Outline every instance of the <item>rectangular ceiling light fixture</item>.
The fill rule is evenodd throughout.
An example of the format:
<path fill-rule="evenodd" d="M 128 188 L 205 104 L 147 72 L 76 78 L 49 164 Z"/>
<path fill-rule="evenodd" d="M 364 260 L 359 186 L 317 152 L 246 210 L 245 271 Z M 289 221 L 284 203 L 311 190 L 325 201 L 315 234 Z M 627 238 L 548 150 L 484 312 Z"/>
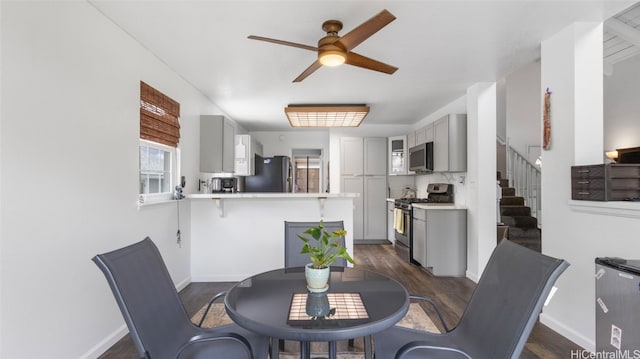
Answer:
<path fill-rule="evenodd" d="M 369 112 L 369 107 L 365 105 L 290 105 L 285 108 L 285 113 L 292 127 L 309 128 L 344 127 L 358 127 Z"/>

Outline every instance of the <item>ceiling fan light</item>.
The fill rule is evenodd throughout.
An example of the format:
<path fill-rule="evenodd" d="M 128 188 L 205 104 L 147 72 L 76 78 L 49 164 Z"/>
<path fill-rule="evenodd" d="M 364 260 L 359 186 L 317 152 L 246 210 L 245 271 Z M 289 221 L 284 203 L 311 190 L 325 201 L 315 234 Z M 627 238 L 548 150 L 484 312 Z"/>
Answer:
<path fill-rule="evenodd" d="M 346 60 L 346 55 L 342 52 L 333 50 L 329 50 L 324 52 L 319 56 L 319 60 L 322 65 L 332 67 L 338 66 L 344 64 Z"/>

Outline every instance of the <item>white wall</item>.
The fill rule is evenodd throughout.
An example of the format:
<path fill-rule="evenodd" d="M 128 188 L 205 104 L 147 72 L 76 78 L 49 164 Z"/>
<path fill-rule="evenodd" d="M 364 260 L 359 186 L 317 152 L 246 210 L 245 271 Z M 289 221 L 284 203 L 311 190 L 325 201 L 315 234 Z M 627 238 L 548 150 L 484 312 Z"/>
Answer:
<path fill-rule="evenodd" d="M 602 163 L 603 140 L 602 125 L 602 23 L 578 23 L 565 29 L 542 43 L 541 88 L 549 87 L 552 92 L 551 103 L 552 149 L 543 151 L 542 198 L 545 214 L 542 245 L 543 253 L 568 260 L 571 265 L 556 283 L 559 288 L 550 304 L 545 308 L 541 320 L 555 330 L 587 349 L 594 350 L 595 324 L 595 295 L 594 258 L 600 256 L 617 256 L 625 258 L 640 258 L 640 248 L 637 243 L 637 234 L 640 230 L 640 222 L 637 217 L 622 217 L 601 213 L 586 213 L 570 203 L 570 165 L 589 163 Z M 637 209 L 636 216 L 640 213 L 640 206 L 629 204 Z"/>
<path fill-rule="evenodd" d="M 542 127 L 541 108 L 542 104 L 540 98 L 541 91 L 540 78 L 540 62 L 534 62 L 509 75 L 506 79 L 506 110 L 507 122 L 506 129 L 507 137 L 511 146 L 518 152 L 533 164 L 541 153 L 541 135 Z"/>
<path fill-rule="evenodd" d="M 613 75 L 604 77 L 604 150 L 609 151 L 619 148 L 636 147 L 640 146 L 640 101 L 638 101 L 640 94 L 640 56 L 636 56 L 614 65 Z"/>
<path fill-rule="evenodd" d="M 496 245 L 496 205 L 495 194 L 496 172 L 496 83 L 478 83 L 467 89 L 467 179 L 468 183 L 467 214 L 467 277 L 477 282 L 481 275 L 492 252 Z"/>
<path fill-rule="evenodd" d="M 0 221 L 2 290 L 0 294 L 1 336 L 0 358 L 96 358 L 124 333 L 124 323 L 104 277 L 90 259 L 96 254 L 114 249 L 150 236 L 159 247 L 174 281 L 181 286 L 190 279 L 190 235 L 188 227 L 189 205 L 181 202 L 182 248 L 176 244 L 177 214 L 175 203 L 145 207 L 138 211 L 136 204 L 138 185 L 139 82 L 143 80 L 181 103 L 181 128 L 182 170 L 188 181 L 187 192 L 194 192 L 198 172 L 199 114 L 220 112 L 197 91 L 86 2 L 1 2 L 2 45 L 2 94 L 0 152 Z"/>

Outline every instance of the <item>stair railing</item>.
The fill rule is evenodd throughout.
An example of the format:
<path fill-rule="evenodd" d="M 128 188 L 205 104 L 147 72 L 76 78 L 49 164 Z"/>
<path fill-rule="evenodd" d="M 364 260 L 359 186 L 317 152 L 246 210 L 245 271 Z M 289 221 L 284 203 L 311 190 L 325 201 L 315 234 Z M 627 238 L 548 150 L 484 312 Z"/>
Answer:
<path fill-rule="evenodd" d="M 507 177 L 509 181 L 509 186 L 515 188 L 516 196 L 522 196 L 525 200 L 525 204 L 531 208 L 531 215 L 537 218 L 538 226 L 541 226 L 542 222 L 541 192 L 541 171 L 539 167 L 531 163 L 527 158 L 511 147 L 507 138 L 505 147 L 506 149 L 506 157 Z"/>

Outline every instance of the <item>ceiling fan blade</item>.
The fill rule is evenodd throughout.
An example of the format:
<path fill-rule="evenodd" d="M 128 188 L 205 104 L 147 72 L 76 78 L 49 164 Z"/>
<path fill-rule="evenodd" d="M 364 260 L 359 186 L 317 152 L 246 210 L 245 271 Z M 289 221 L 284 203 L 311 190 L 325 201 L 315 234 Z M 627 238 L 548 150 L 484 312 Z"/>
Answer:
<path fill-rule="evenodd" d="M 337 41 L 343 45 L 348 52 L 378 31 L 397 18 L 395 16 L 385 9 L 373 17 L 352 30 L 343 36 Z"/>
<path fill-rule="evenodd" d="M 262 41 L 274 43 L 282 45 L 294 47 L 308 50 L 313 51 L 318 51 L 317 47 L 302 44 L 286 41 L 263 37 L 259 36 L 251 35 L 247 37 L 250 39 Z"/>
<path fill-rule="evenodd" d="M 299 82 L 303 80 L 314 72 L 321 67 L 322 67 L 322 64 L 318 61 L 320 60 L 316 60 L 315 62 L 300 74 L 297 78 L 292 81 L 295 82 Z"/>
<path fill-rule="evenodd" d="M 353 52 L 349 52 L 346 59 L 345 63 L 351 65 L 372 70 L 381 72 L 389 74 L 393 74 L 398 68 L 381 62 L 358 54 Z"/>

